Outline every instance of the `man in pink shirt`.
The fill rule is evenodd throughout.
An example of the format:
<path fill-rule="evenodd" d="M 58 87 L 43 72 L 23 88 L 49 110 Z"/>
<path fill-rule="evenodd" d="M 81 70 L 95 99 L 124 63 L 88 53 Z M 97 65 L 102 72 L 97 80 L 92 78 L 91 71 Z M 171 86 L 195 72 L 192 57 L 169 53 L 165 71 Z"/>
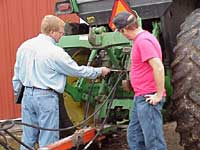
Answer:
<path fill-rule="evenodd" d="M 127 132 L 128 143 L 131 150 L 167 150 L 162 127 L 163 125 L 161 110 L 165 101 L 164 74 L 164 67 L 162 63 L 162 54 L 160 45 L 156 38 L 152 34 L 147 31 L 143 30 L 138 24 L 137 19 L 131 14 L 127 12 L 120 12 L 113 20 L 113 22 L 116 27 L 116 29 L 120 32 L 127 38 L 134 41 L 133 47 L 132 49 L 130 77 L 132 87 L 133 87 L 135 95 L 134 98 L 134 108 L 132 112 L 132 115 Z"/>

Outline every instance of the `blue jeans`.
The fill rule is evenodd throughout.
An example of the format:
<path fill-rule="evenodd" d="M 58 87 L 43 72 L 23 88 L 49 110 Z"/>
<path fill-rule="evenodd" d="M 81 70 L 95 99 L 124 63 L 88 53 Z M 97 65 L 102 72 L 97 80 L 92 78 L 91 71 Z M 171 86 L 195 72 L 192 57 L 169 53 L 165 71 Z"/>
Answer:
<path fill-rule="evenodd" d="M 162 117 L 161 110 L 165 101 L 165 98 L 162 99 L 161 102 L 156 105 L 152 105 L 145 101 L 145 98 L 142 96 L 135 96 L 134 99 L 134 110 L 133 108 L 131 119 L 128 128 L 127 133 L 128 145 L 129 143 L 130 150 L 165 150 L 167 149 L 164 137 L 163 130 L 163 121 Z"/>
<path fill-rule="evenodd" d="M 46 90 L 31 88 L 25 88 L 24 95 L 22 101 L 22 122 L 46 128 L 51 128 L 58 129 L 59 127 L 59 113 L 58 100 L 58 96 L 56 92 L 50 90 Z M 23 142 L 30 147 L 34 148 L 35 143 L 37 142 L 39 143 L 39 147 L 42 147 L 59 140 L 59 132 L 57 131 L 53 131 L 39 130 L 31 127 L 23 126 L 22 142 Z M 28 149 L 23 146 L 21 146 L 21 150 Z"/>

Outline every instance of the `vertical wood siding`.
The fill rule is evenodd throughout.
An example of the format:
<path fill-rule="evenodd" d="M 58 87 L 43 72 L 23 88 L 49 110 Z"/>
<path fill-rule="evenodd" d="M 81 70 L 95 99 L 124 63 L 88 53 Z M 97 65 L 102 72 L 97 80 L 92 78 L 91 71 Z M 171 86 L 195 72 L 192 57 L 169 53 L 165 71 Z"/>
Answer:
<path fill-rule="evenodd" d="M 19 106 L 14 103 L 14 99 L 12 85 L 12 78 L 14 71 L 14 66 L 16 54 L 17 49 L 22 42 L 27 39 L 37 35 L 40 30 L 40 24 L 41 20 L 45 15 L 50 14 L 54 14 L 54 5 L 57 0 L 0 0 L 0 119 L 11 119 L 20 117 L 20 104 Z M 75 15 L 60 16 L 63 20 L 73 22 L 78 22 L 79 18 Z"/>

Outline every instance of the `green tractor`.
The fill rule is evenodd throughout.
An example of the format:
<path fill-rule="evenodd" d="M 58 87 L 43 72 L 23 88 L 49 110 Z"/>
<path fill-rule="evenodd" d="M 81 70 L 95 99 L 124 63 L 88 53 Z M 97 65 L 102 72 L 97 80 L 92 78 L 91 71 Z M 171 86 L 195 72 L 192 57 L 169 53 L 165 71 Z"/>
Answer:
<path fill-rule="evenodd" d="M 75 126 L 89 126 L 97 128 L 99 126 L 103 129 L 106 124 L 115 125 L 126 124 L 129 120 L 131 109 L 133 109 L 133 100 L 134 93 L 123 87 L 123 83 L 129 79 L 128 70 L 130 59 L 131 47 L 133 43 L 129 41 L 118 32 L 113 32 L 109 26 L 112 10 L 115 2 L 121 0 L 59 0 L 56 4 L 55 10 L 57 14 L 64 14 L 77 13 L 79 17 L 85 21 L 88 26 L 70 23 L 66 25 L 66 35 L 60 41 L 58 45 L 65 49 L 80 65 L 105 66 L 112 68 L 111 74 L 104 78 L 99 78 L 95 80 L 91 80 L 80 78 L 68 77 L 64 95 L 64 103 L 70 119 Z M 180 133 L 181 140 L 180 144 L 184 146 L 185 150 L 200 150 L 200 9 L 197 8 L 200 6 L 200 1 L 196 0 L 123 0 L 134 12 L 138 16 L 138 20 L 144 29 L 151 31 L 159 40 L 161 44 L 163 52 L 163 62 L 165 67 L 167 96 L 168 101 L 165 112 L 171 112 L 170 117 L 177 121 L 177 126 L 176 131 Z M 82 31 L 88 31 L 86 34 L 81 34 Z"/>

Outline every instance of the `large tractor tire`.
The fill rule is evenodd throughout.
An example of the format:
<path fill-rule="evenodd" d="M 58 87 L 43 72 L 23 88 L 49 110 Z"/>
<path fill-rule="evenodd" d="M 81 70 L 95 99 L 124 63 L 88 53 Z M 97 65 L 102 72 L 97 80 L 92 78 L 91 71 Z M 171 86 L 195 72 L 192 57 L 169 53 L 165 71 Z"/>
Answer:
<path fill-rule="evenodd" d="M 64 99 L 64 102 L 65 108 L 70 119 L 73 124 L 76 125 L 80 123 L 84 120 L 85 109 L 86 105 L 85 107 L 86 102 L 76 102 L 76 100 L 66 92 L 65 91 L 63 95 Z M 80 65 L 87 65 L 88 59 L 89 53 L 90 55 L 90 50 L 88 49 L 75 49 L 77 50 L 72 50 L 70 53 L 71 57 Z M 78 78 L 76 77 L 67 77 L 67 85 L 72 85 L 77 82 Z M 94 109 L 91 105 L 90 107 L 87 115 L 91 115 L 94 110 Z M 87 122 L 87 124 L 91 124 L 92 122 L 92 120 L 91 120 Z"/>
<path fill-rule="evenodd" d="M 172 80 L 174 91 L 173 97 L 175 110 L 174 111 L 174 118 L 177 122 L 177 126 L 176 131 L 179 132 L 181 140 L 180 144 L 184 146 L 185 150 L 200 150 L 200 9 L 196 9 L 187 17 L 185 21 L 181 26 L 181 32 L 177 36 L 177 45 L 174 49 L 175 58 L 171 66 L 173 75 Z"/>
<path fill-rule="evenodd" d="M 59 105 L 60 109 L 60 128 L 64 128 L 71 127 L 75 125 L 79 124 L 84 120 L 86 111 L 86 102 L 77 102 L 77 100 L 73 98 L 70 94 L 65 91 L 64 92 L 61 96 L 60 94 L 60 101 Z M 87 65 L 88 59 L 89 53 L 90 55 L 90 51 L 89 49 L 77 48 L 76 49 L 72 49 L 67 53 L 80 65 Z M 74 133 L 76 129 L 75 127 L 74 129 L 60 132 L 60 138 L 64 138 Z M 79 78 L 75 77 L 68 76 L 67 79 L 66 84 L 69 85 L 74 85 L 74 83 L 76 83 Z M 89 106 L 87 113 L 87 116 L 90 116 L 94 111 L 94 107 L 90 105 Z M 84 123 L 86 124 L 84 125 L 91 125 L 93 122 L 93 118 Z"/>

